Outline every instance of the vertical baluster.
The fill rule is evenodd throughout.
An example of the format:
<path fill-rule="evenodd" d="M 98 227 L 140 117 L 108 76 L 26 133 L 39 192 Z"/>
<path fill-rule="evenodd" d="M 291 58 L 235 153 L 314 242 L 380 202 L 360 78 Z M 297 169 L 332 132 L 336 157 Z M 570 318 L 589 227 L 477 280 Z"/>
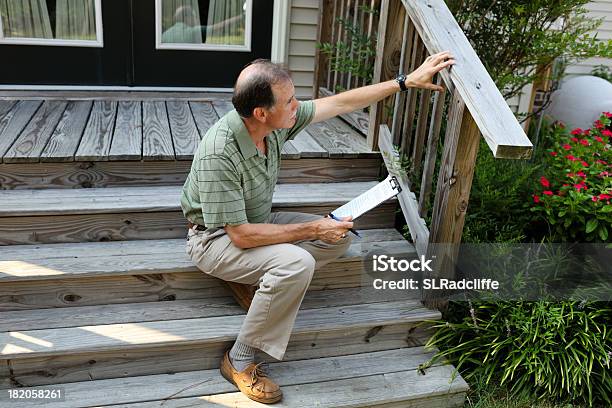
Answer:
<path fill-rule="evenodd" d="M 328 42 L 333 45 L 337 42 L 334 28 L 336 23 L 335 21 L 337 10 L 337 4 L 339 0 L 333 0 L 333 9 L 332 16 L 329 28 L 330 37 Z M 328 55 L 327 60 L 327 77 L 326 88 L 333 92 L 332 85 L 332 57 Z"/>
<path fill-rule="evenodd" d="M 369 13 L 368 20 L 367 37 L 371 40 L 374 28 L 378 25 L 378 20 L 377 15 L 373 13 Z M 370 11 L 375 10 L 379 10 L 380 15 L 380 0 L 370 0 Z M 375 57 L 366 58 L 366 64 L 372 64 Z M 364 86 L 369 84 L 368 78 L 364 78 L 363 81 Z"/>
<path fill-rule="evenodd" d="M 416 88 L 410 88 L 407 92 L 407 105 L 406 116 L 403 124 L 402 133 L 402 143 L 399 150 L 404 153 L 408 153 L 412 143 L 412 130 L 415 116 L 417 97 L 418 93 Z M 413 50 L 410 66 L 408 72 L 413 72 L 420 64 L 424 45 L 418 34 L 415 30 Z"/>
<path fill-rule="evenodd" d="M 421 163 L 423 152 L 423 147 L 427 130 L 427 121 L 429 113 L 431 94 L 431 90 L 427 89 L 423 89 L 420 93 L 419 106 L 419 114 L 417 119 L 416 134 L 413 145 L 412 156 L 412 164 L 411 168 L 413 176 L 418 177 L 421 167 Z M 427 50 L 424 47 L 421 58 L 421 62 L 425 60 L 428 54 Z"/>
<path fill-rule="evenodd" d="M 339 0 L 340 4 L 339 14 L 334 18 L 334 22 L 337 26 L 336 44 L 343 41 L 343 27 L 341 23 L 335 20 L 338 17 L 344 17 L 344 12 L 345 0 Z M 334 69 L 334 78 L 332 86 L 334 86 L 330 90 L 335 94 L 338 83 L 339 78 L 339 73 L 337 69 Z M 337 47 L 335 56 L 336 60 L 340 57 L 339 50 Z"/>
<path fill-rule="evenodd" d="M 407 13 L 405 12 L 402 39 L 402 45 L 400 55 L 400 62 L 398 71 L 404 71 L 408 64 L 411 55 L 414 31 L 414 27 Z M 398 145 L 401 135 L 400 130 L 402 122 L 403 114 L 406 98 L 406 94 L 398 92 L 394 97 L 395 99 L 393 115 L 391 127 L 390 127 L 392 136 L 393 144 Z"/>
<path fill-rule="evenodd" d="M 333 22 L 332 19 L 333 15 L 332 11 L 334 6 L 334 0 L 323 0 L 320 5 L 319 12 L 319 28 L 317 32 L 317 44 L 327 43 L 325 42 L 331 43 L 333 27 L 332 29 Z M 313 94 L 313 99 L 319 98 L 319 87 L 326 87 L 329 85 L 330 67 L 330 59 L 319 50 L 317 50 L 316 55 L 315 70 L 314 74 L 315 82 L 315 88 Z"/>
<path fill-rule="evenodd" d="M 354 0 L 353 8 L 353 12 L 352 29 L 355 30 L 356 28 L 358 12 L 359 0 Z M 355 52 L 355 45 L 353 41 L 351 34 L 347 33 L 347 37 L 350 37 L 350 59 L 352 63 L 355 57 L 354 50 Z M 353 76 L 350 70 L 347 75 L 346 82 L 346 89 L 352 89 Z"/>
<path fill-rule="evenodd" d="M 431 191 L 433 177 L 437 155 L 437 151 L 446 93 L 444 92 L 437 92 L 434 96 L 432 115 L 427 142 L 427 146 L 419 196 L 419 215 L 424 219 L 427 214 L 427 208 Z M 441 76 L 438 76 L 437 85 L 441 85 L 442 81 Z"/>

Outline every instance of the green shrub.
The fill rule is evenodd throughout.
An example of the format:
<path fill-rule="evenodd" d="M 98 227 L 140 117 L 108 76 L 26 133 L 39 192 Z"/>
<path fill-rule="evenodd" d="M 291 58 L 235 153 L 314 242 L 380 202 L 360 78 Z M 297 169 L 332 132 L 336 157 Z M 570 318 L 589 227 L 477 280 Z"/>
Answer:
<path fill-rule="evenodd" d="M 477 381 L 493 387 L 498 384 L 507 385 L 513 396 L 567 401 L 595 406 L 611 406 L 612 378 L 610 374 L 610 358 L 612 354 L 612 337 L 608 326 L 612 318 L 612 309 L 609 304 L 580 301 L 566 301 L 555 303 L 542 300 L 534 302 L 480 302 L 467 304 L 451 302 L 445 321 L 436 322 L 436 332 L 428 342 L 426 347 L 436 347 L 441 350 L 431 362 L 441 358 L 448 358 L 467 381 Z"/>
<path fill-rule="evenodd" d="M 546 156 L 546 168 L 540 179 L 541 186 L 535 191 L 531 211 L 542 216 L 549 225 L 550 239 L 556 242 L 565 241 L 601 241 L 606 242 L 612 230 L 612 150 L 610 146 L 612 132 L 605 128 L 610 126 L 612 114 L 605 112 L 590 130 L 574 129 L 570 135 L 562 125 L 553 126 L 551 131 L 552 147 Z"/>

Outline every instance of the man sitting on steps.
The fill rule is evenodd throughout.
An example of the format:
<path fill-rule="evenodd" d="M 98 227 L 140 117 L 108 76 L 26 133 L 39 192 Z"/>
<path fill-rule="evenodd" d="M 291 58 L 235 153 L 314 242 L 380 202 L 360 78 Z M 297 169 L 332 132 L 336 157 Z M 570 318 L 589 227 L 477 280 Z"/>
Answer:
<path fill-rule="evenodd" d="M 195 153 L 191 169 L 183 188 L 181 202 L 183 212 L 189 223 L 187 253 L 200 270 L 209 275 L 226 281 L 240 305 L 248 311 L 233 347 L 224 354 L 220 368 L 222 375 L 251 399 L 264 403 L 272 403 L 282 399 L 282 392 L 255 361 L 255 350 L 261 350 L 279 361 L 283 359 L 298 310 L 315 271 L 344 254 L 352 240 L 346 232 L 353 226 L 350 217 L 337 221 L 322 216 L 293 212 L 271 212 L 273 191 L 278 177 L 282 146 L 309 124 L 326 120 L 337 115 L 358 110 L 408 87 L 417 87 L 442 90 L 431 82 L 434 75 L 455 62 L 447 51 L 427 58 L 423 65 L 409 75 L 401 75 L 396 79 L 312 101 L 298 102 L 289 72 L 267 60 L 256 60 L 241 71 L 235 84 L 232 101 L 235 108 L 224 116 L 207 131 Z"/>

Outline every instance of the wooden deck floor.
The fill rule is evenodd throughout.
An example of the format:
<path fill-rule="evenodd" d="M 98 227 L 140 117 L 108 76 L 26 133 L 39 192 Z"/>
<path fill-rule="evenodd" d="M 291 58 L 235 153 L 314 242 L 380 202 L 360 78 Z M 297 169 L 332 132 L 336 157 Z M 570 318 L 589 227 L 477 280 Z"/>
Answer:
<path fill-rule="evenodd" d="M 89 99 L 79 98 L 33 98 L 25 97 L 0 100 L 0 158 L 2 163 L 13 163 L 154 160 L 191 160 L 201 138 L 217 119 L 233 108 L 227 93 L 203 98 L 136 99 L 122 96 Z M 379 157 L 379 153 L 373 152 L 367 147 L 364 135 L 338 117 L 324 122 L 310 125 L 295 138 L 284 146 L 283 159 L 294 159 L 306 157 Z"/>

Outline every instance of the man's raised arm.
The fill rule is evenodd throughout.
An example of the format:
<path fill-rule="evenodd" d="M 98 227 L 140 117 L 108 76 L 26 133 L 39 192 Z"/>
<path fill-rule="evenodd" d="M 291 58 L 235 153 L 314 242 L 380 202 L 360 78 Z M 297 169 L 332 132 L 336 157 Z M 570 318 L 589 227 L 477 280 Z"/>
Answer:
<path fill-rule="evenodd" d="M 355 111 L 366 107 L 399 91 L 400 87 L 398 82 L 394 80 L 390 80 L 384 82 L 350 90 L 339 94 L 315 100 L 315 113 L 312 123 L 324 121 L 330 118 L 341 114 Z M 432 80 L 436 73 L 454 64 L 455 61 L 450 53 L 446 51 L 441 53 L 429 56 L 421 66 L 407 76 L 405 82 L 406 87 L 411 87 L 429 89 L 440 92 L 443 88 L 432 83 Z"/>

